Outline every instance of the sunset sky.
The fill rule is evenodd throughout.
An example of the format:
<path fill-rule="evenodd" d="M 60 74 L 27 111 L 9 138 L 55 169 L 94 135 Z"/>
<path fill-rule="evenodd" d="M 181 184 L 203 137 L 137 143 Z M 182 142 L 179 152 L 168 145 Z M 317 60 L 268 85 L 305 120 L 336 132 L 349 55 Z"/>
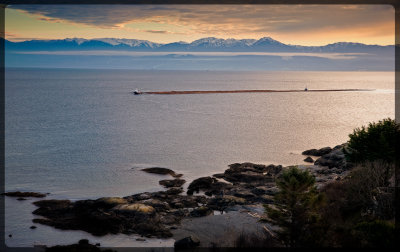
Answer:
<path fill-rule="evenodd" d="M 7 7 L 5 13 L 5 38 L 12 41 L 19 41 L 36 39 L 93 38 L 118 38 L 141 39 L 161 43 L 181 41 L 191 42 L 202 37 L 232 38 L 239 39 L 247 38 L 258 39 L 262 37 L 271 37 L 286 44 L 307 45 L 323 45 L 336 42 L 358 42 L 368 44 L 393 45 L 395 38 L 395 12 L 393 7 L 389 5 L 18 5 Z"/>

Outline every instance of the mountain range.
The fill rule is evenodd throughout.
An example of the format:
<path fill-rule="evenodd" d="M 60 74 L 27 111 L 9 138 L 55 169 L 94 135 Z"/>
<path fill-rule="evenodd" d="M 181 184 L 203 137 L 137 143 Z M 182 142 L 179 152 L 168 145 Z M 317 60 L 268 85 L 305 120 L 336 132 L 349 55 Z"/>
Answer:
<path fill-rule="evenodd" d="M 128 51 L 157 52 L 294 52 L 317 53 L 375 53 L 394 52 L 394 46 L 367 45 L 362 43 L 340 42 L 330 44 L 322 46 L 305 46 L 285 44 L 273 39 L 269 37 L 264 37 L 260 39 L 223 39 L 211 37 L 196 40 L 190 43 L 184 42 L 177 42 L 162 44 L 145 40 L 110 38 L 87 39 L 79 38 L 69 38 L 58 40 L 32 40 L 20 42 L 14 42 L 5 40 L 5 49 L 7 52 L 30 51 L 64 51 L 111 50 Z"/>

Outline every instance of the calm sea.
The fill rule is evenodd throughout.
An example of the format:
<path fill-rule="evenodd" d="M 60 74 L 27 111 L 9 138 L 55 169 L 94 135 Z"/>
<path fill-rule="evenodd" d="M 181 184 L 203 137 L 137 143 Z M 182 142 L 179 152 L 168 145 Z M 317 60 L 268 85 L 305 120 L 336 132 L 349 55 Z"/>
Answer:
<path fill-rule="evenodd" d="M 239 72 L 183 71 L 87 70 L 61 69 L 6 69 L 5 158 L 6 191 L 27 191 L 50 192 L 49 198 L 76 200 L 106 196 L 125 196 L 140 192 L 162 190 L 158 183 L 162 176 L 143 173 L 140 168 L 157 166 L 170 168 L 179 173 L 183 173 L 188 185 L 195 178 L 222 172 L 232 163 L 246 161 L 265 164 L 304 164 L 301 152 L 307 149 L 338 145 L 345 142 L 354 128 L 388 117 L 394 118 L 394 72 Z M 28 229 L 32 224 L 33 200 L 21 201 L 6 197 L 6 245 L 11 246 L 31 246 L 35 243 L 52 244 L 68 244 L 84 238 L 99 242 L 104 246 L 173 246 L 171 240 L 149 240 L 145 242 L 136 242 L 134 238 L 123 235 L 95 238 L 84 232 L 76 231 L 61 231 L 40 225 L 34 230 Z M 306 85 L 310 89 L 335 89 L 350 88 L 375 89 L 367 92 L 331 92 L 207 94 L 177 95 L 133 95 L 129 92 L 137 88 L 146 91 L 260 89 L 304 89 Z"/>

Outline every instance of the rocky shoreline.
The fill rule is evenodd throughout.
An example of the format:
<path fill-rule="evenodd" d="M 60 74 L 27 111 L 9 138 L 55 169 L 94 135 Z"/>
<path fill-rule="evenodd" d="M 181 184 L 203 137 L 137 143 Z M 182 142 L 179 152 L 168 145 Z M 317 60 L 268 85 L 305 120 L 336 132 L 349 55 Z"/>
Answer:
<path fill-rule="evenodd" d="M 237 207 L 258 206 L 262 208 L 262 204 L 273 204 L 273 195 L 277 193 L 278 189 L 275 184 L 275 179 L 287 168 L 280 165 L 264 165 L 249 163 L 233 163 L 225 172 L 195 179 L 190 183 L 185 193 L 182 186 L 186 181 L 181 179 L 182 175 L 166 168 L 157 167 L 143 169 L 144 172 L 160 174 L 173 177 L 158 182 L 167 189 L 165 191 L 151 192 L 145 192 L 123 197 L 106 197 L 93 200 L 81 200 L 73 202 L 68 200 L 41 200 L 33 203 L 38 208 L 32 213 L 41 217 L 33 219 L 33 222 L 65 230 L 82 230 L 97 236 L 102 236 L 108 234 L 138 234 L 144 237 L 168 238 L 172 237 L 176 240 L 185 239 L 183 230 L 189 226 L 186 225 L 196 218 L 218 214 L 225 214 L 231 211 L 239 211 Z M 343 150 L 346 146 L 342 144 L 332 148 L 313 149 L 305 151 L 301 154 L 316 158 L 314 165 L 299 165 L 299 168 L 309 170 L 316 178 L 316 182 L 318 189 L 332 181 L 339 180 L 346 176 L 351 166 L 346 160 Z M 192 246 L 208 246 L 211 241 L 204 239 Z M 5 196 L 13 196 L 22 197 L 21 193 L 8 192 Z M 210 228 L 203 228 L 203 232 L 210 232 Z M 36 194 L 29 193 L 23 196 L 31 196 Z M 180 247 L 183 241 L 177 241 Z M 222 218 L 214 215 L 213 219 Z M 196 234 L 202 238 L 201 233 Z M 197 224 L 200 230 L 201 225 Z"/>

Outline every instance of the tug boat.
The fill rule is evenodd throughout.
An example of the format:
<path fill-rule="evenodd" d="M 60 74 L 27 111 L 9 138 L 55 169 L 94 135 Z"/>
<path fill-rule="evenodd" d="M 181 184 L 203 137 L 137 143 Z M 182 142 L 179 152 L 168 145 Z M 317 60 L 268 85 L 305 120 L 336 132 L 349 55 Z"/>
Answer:
<path fill-rule="evenodd" d="M 136 88 L 133 92 L 134 95 L 138 95 L 143 93 L 137 89 Z"/>

